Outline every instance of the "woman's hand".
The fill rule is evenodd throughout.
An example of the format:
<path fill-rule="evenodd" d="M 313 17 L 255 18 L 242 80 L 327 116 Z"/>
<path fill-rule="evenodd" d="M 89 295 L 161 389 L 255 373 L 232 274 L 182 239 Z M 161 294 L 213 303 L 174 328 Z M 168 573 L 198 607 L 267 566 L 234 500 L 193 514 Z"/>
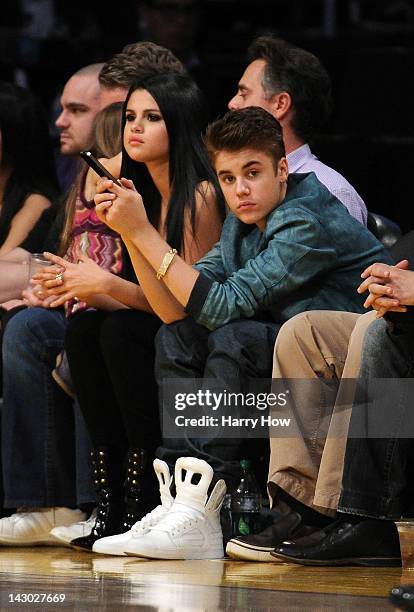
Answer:
<path fill-rule="evenodd" d="M 106 179 L 101 179 L 97 185 L 97 192 L 94 198 L 98 218 L 122 236 L 127 236 L 145 226 L 149 223 L 141 195 L 137 191 L 132 181 L 121 177 L 122 187 Z"/>
<path fill-rule="evenodd" d="M 51 307 L 61 306 L 70 299 L 75 299 L 86 301 L 93 295 L 108 293 L 106 291 L 107 283 L 111 273 L 104 270 L 92 260 L 83 254 L 79 255 L 79 264 L 71 263 L 55 255 L 48 253 L 44 253 L 45 257 L 55 264 L 63 268 L 63 272 L 59 274 L 48 272 L 48 269 L 40 271 L 34 276 L 31 282 L 40 283 L 45 296 L 54 296 Z"/>

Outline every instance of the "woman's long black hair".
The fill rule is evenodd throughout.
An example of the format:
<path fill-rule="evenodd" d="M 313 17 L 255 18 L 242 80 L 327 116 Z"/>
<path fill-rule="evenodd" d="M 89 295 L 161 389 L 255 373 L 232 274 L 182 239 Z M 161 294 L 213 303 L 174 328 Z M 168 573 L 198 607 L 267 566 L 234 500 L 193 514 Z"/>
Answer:
<path fill-rule="evenodd" d="M 30 194 L 35 193 L 43 195 L 52 202 L 58 194 L 59 190 L 46 116 L 41 106 L 29 91 L 10 83 L 0 82 L 0 120 L 1 146 L 0 163 L 2 168 L 11 168 L 11 173 L 6 185 L 0 216 L 0 245 L 3 244 L 9 232 L 11 222 L 16 213 L 23 207 L 25 201 Z"/>
<path fill-rule="evenodd" d="M 183 247 L 185 210 L 189 208 L 192 228 L 195 233 L 195 222 L 196 192 L 201 181 L 208 181 L 215 190 L 218 209 L 223 219 L 225 215 L 225 201 L 215 173 L 209 160 L 202 138 L 208 118 L 204 96 L 194 81 L 186 75 L 171 73 L 147 77 L 132 84 L 125 102 L 124 108 L 126 110 L 131 93 L 142 88 L 148 91 L 158 104 L 165 123 L 169 139 L 169 160 L 170 196 L 166 224 L 167 242 L 182 253 Z M 156 228 L 159 222 L 161 207 L 161 197 L 144 163 L 136 162 L 130 158 L 123 146 L 121 176 L 131 179 L 142 196 L 149 220 Z M 126 125 L 124 112 L 122 128 Z"/>

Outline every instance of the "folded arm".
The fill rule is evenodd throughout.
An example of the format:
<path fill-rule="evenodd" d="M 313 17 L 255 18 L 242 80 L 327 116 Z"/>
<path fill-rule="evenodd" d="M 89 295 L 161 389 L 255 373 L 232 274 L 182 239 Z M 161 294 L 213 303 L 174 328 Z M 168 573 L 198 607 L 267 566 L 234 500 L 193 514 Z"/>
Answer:
<path fill-rule="evenodd" d="M 14 216 L 11 222 L 10 230 L 6 239 L 0 248 L 0 257 L 4 256 L 24 242 L 24 241 L 34 227 L 44 211 L 51 206 L 51 202 L 45 197 L 39 194 L 30 194 L 22 207 Z"/>

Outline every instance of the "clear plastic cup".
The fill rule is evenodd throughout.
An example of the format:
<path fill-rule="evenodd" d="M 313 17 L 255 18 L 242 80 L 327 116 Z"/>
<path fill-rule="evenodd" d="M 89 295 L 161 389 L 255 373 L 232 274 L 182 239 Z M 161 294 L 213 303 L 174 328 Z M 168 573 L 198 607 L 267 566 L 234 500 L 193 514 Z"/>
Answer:
<path fill-rule="evenodd" d="M 396 521 L 397 531 L 398 529 L 402 563 L 402 568 L 414 570 L 414 518 L 404 519 L 405 520 Z"/>
<path fill-rule="evenodd" d="M 54 264 L 48 260 L 44 257 L 42 253 L 34 253 L 29 256 L 28 277 L 29 288 L 33 286 L 30 283 L 30 279 L 40 270 L 46 267 Z"/>

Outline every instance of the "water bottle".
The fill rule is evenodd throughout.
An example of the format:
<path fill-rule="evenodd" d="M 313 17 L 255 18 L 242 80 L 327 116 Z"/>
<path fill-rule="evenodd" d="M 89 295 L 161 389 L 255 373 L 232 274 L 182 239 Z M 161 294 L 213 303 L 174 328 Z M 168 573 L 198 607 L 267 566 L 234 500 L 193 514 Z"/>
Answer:
<path fill-rule="evenodd" d="M 261 491 L 253 472 L 250 460 L 243 459 L 239 462 L 242 469 L 242 477 L 237 488 L 231 495 L 231 506 L 232 532 L 233 536 L 243 536 L 260 531 L 260 513 L 262 505 Z"/>

